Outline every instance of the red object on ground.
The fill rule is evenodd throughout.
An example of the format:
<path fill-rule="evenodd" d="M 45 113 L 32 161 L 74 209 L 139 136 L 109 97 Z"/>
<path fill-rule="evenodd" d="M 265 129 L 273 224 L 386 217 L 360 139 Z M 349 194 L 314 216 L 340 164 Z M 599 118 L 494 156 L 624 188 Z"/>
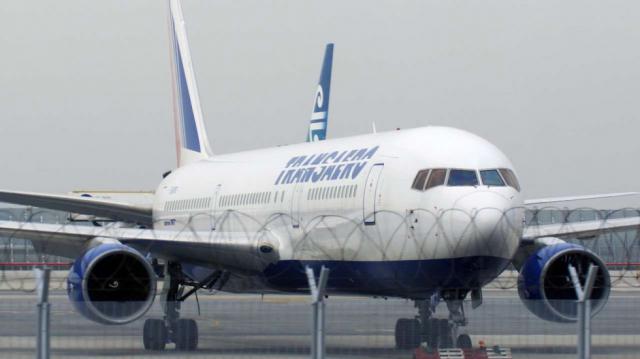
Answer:
<path fill-rule="evenodd" d="M 470 349 L 444 349 L 449 353 L 453 353 L 454 350 L 458 353 L 462 352 L 464 359 L 488 359 L 489 357 L 486 348 L 472 348 Z M 438 359 L 442 358 L 439 351 L 435 350 L 432 351 L 424 348 L 425 347 L 420 347 L 415 349 L 413 359 Z M 452 356 L 448 355 L 447 358 Z"/>

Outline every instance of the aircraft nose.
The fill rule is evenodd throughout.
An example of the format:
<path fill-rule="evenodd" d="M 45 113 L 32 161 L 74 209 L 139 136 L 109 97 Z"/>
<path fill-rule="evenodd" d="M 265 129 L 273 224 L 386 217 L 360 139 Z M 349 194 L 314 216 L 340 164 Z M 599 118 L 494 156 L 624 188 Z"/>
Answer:
<path fill-rule="evenodd" d="M 515 203 L 514 199 L 489 191 L 479 191 L 461 197 L 455 202 L 449 215 L 444 215 L 444 223 L 448 225 L 445 230 L 453 241 L 457 242 L 455 255 L 466 256 L 485 256 L 511 258 L 517 248 L 522 229 L 522 218 L 525 211 Z"/>

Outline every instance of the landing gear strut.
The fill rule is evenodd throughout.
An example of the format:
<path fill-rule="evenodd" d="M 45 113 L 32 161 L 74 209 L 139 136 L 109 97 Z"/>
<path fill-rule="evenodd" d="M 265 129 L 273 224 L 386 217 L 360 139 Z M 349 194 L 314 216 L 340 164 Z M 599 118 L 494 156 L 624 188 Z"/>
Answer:
<path fill-rule="evenodd" d="M 167 265 L 164 287 L 162 295 L 162 305 L 164 313 L 164 319 L 146 319 L 143 331 L 143 341 L 145 349 L 150 350 L 164 350 L 167 343 L 175 343 L 176 350 L 187 351 L 192 351 L 197 349 L 198 341 L 198 329 L 196 321 L 192 319 L 184 319 L 180 318 L 180 312 L 181 302 L 201 288 L 211 288 L 221 277 L 225 277 L 224 272 L 214 272 L 210 277 L 199 283 L 195 283 L 189 280 L 183 273 L 179 263 L 169 262 Z M 194 287 L 183 295 L 185 289 L 185 285 Z"/>
<path fill-rule="evenodd" d="M 399 319 L 396 324 L 395 332 L 396 348 L 401 349 L 412 349 L 418 347 L 422 342 L 426 342 L 428 347 L 433 349 L 458 347 L 459 348 L 472 348 L 471 338 L 466 334 L 458 335 L 458 327 L 467 325 L 464 313 L 463 300 L 466 293 L 452 292 L 442 293 L 438 293 L 428 300 L 416 300 L 414 305 L 418 308 L 419 314 L 417 317 L 410 319 Z M 445 300 L 450 313 L 448 319 L 431 318 L 433 314 L 441 296 Z"/>

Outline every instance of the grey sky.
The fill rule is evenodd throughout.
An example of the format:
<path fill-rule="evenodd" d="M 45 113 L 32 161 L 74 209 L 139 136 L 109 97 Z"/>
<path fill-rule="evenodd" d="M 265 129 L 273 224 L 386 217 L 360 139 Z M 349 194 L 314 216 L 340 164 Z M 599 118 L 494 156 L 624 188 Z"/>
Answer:
<path fill-rule="evenodd" d="M 640 2 L 634 1 L 378 1 L 223 1 L 183 0 L 183 5 L 206 122 L 214 151 L 222 153 L 303 141 L 325 42 L 336 42 L 329 137 L 341 137 L 369 132 L 374 121 L 379 131 L 428 125 L 447 125 L 474 132 L 499 146 L 515 164 L 528 197 L 639 190 L 640 121 Z M 79 188 L 106 189 L 154 189 L 161 173 L 176 164 L 171 120 L 166 1 L 155 0 L 117 1 L 66 1 L 27 0 L 0 2 L 0 118 L 3 125 L 0 134 L 1 188 L 61 192 Z"/>

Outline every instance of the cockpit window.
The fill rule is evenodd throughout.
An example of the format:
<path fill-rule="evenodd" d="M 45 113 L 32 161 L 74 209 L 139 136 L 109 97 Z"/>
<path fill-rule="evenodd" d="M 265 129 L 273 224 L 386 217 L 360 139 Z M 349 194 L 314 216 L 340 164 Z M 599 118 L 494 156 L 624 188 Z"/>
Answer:
<path fill-rule="evenodd" d="M 505 186 L 505 184 L 497 170 L 481 170 L 480 173 L 483 185 L 488 186 Z"/>
<path fill-rule="evenodd" d="M 429 178 L 425 187 L 425 190 L 438 186 L 443 185 L 445 182 L 446 173 L 446 169 L 431 169 L 431 174 Z"/>
<path fill-rule="evenodd" d="M 429 170 L 423 170 L 419 171 L 414 180 L 412 187 L 414 189 L 422 191 L 424 187 L 427 177 L 429 173 Z"/>
<path fill-rule="evenodd" d="M 449 178 L 447 184 L 449 186 L 478 186 L 478 180 L 477 176 L 476 171 L 472 170 L 468 170 L 452 169 L 449 173 Z"/>
<path fill-rule="evenodd" d="M 502 168 L 504 169 L 499 169 L 500 174 L 501 174 L 508 186 L 512 187 L 518 191 L 520 191 L 520 186 L 518 182 L 517 178 L 513 172 L 509 169 L 508 169 Z"/>

